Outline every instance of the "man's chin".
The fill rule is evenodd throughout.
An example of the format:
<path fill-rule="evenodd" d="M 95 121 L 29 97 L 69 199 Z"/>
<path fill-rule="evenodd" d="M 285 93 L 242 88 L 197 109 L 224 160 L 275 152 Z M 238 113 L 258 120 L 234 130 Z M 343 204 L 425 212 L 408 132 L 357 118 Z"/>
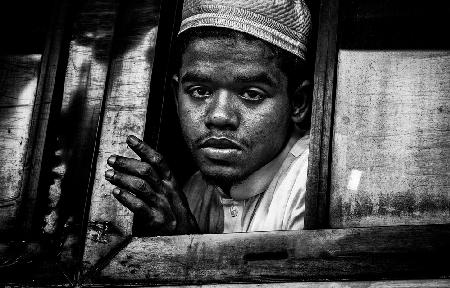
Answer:
<path fill-rule="evenodd" d="M 241 171 L 235 171 L 231 169 L 201 169 L 201 171 L 203 175 L 204 180 L 213 185 L 216 185 L 222 187 L 229 187 L 236 183 L 237 183 L 243 180 L 248 176 L 243 173 L 238 173 Z"/>

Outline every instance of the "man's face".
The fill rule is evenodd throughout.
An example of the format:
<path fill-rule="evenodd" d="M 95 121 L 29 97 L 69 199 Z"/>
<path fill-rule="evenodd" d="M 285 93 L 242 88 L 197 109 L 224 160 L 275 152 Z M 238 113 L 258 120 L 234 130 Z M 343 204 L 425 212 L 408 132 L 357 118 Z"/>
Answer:
<path fill-rule="evenodd" d="M 271 160 L 280 152 L 287 140 L 291 109 L 287 91 L 287 78 L 277 66 L 270 51 L 263 42 L 240 39 L 207 38 L 191 41 L 182 57 L 182 63 L 177 80 L 178 112 L 184 137 L 191 152 L 203 175 L 216 183 L 228 185 L 244 179 Z"/>

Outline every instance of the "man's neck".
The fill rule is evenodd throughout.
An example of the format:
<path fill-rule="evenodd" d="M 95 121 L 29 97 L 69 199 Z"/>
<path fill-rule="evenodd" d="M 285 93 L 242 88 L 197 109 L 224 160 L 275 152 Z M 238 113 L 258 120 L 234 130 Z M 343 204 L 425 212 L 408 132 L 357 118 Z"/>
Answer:
<path fill-rule="evenodd" d="M 275 175 L 278 171 L 289 152 L 295 144 L 304 134 L 295 129 L 291 133 L 283 149 L 269 162 L 254 172 L 245 179 L 231 185 L 219 185 L 225 195 L 238 201 L 247 199 L 265 191 Z"/>

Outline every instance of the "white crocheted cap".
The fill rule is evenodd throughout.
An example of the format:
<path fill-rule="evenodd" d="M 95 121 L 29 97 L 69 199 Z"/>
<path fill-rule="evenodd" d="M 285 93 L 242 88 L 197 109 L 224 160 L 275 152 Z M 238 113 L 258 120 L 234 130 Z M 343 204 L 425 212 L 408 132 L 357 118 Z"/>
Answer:
<path fill-rule="evenodd" d="M 183 6 L 182 17 L 182 21 L 179 34 L 191 28 L 208 26 L 213 27 L 220 27 L 227 28 L 250 34 L 260 39 L 267 41 L 304 59 L 306 54 L 309 35 L 311 28 L 311 16 L 308 7 L 303 0 L 185 0 Z"/>

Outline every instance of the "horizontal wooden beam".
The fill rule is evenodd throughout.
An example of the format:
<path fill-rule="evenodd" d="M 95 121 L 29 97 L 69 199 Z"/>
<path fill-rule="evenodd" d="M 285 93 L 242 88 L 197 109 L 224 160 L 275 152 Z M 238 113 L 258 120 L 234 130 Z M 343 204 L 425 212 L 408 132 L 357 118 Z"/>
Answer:
<path fill-rule="evenodd" d="M 450 276 L 450 266 L 441 264 L 448 261 L 450 254 L 450 225 L 429 225 L 427 226 L 404 226 L 340 229 L 223 234 L 188 235 L 146 238 L 135 238 L 121 251 L 112 260 L 94 279 L 94 283 L 163 284 L 195 284 L 245 282 L 255 283 L 293 281 L 350 280 L 413 279 L 440 278 Z"/>
<path fill-rule="evenodd" d="M 170 286 L 172 287 L 195 288 L 233 288 L 237 287 L 252 288 L 271 288 L 275 287 L 280 288 L 378 288 L 382 287 L 387 288 L 387 287 L 398 288 L 448 288 L 450 285 L 450 279 L 425 279 L 423 280 L 406 280 L 384 281 L 352 281 L 330 282 L 301 282 L 279 283 L 253 284 L 226 284 L 218 285 L 214 284 L 210 285 L 194 286 Z"/>

